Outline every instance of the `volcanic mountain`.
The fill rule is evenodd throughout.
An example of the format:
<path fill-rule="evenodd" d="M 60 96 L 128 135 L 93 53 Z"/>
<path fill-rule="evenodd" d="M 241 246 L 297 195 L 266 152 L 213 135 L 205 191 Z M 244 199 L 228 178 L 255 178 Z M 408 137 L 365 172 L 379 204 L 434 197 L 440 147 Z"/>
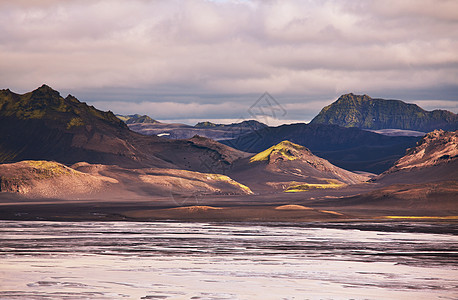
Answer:
<path fill-rule="evenodd" d="M 311 124 L 333 124 L 345 127 L 355 127 L 363 129 L 401 129 L 428 132 L 436 129 L 451 130 L 458 130 L 458 115 L 449 111 L 443 110 L 426 111 L 415 104 L 409 104 L 399 100 L 389 100 L 372 98 L 366 95 L 355 95 L 351 93 L 340 96 L 334 103 L 323 108 L 319 114 L 311 121 Z"/>
<path fill-rule="evenodd" d="M 308 148 L 315 154 L 330 161 L 332 164 L 348 170 L 359 171 L 365 171 L 378 174 L 386 170 L 393 165 L 395 161 L 404 155 L 405 149 L 413 147 L 420 137 L 392 136 L 386 136 L 363 130 L 356 128 L 346 128 L 335 125 L 315 124 L 309 124 L 297 123 L 299 124 L 284 125 L 276 127 L 267 127 L 245 135 L 229 140 L 219 141 L 222 143 L 243 151 L 250 152 L 258 152 L 277 144 L 285 139 Z"/>
<path fill-rule="evenodd" d="M 368 180 L 368 177 L 364 176 L 344 170 L 333 165 L 326 160 L 313 155 L 307 148 L 287 141 L 283 141 L 278 144 L 271 147 L 251 157 L 237 161 L 229 172 L 232 178 L 244 183 L 259 192 L 270 190 L 293 192 L 307 191 L 313 189 L 339 188 L 349 184 L 356 184 Z"/>
<path fill-rule="evenodd" d="M 157 167 L 185 169 L 196 171 L 208 171 L 203 166 L 203 162 L 210 164 L 230 164 L 239 157 L 243 157 L 245 153 L 220 145 L 216 150 L 214 142 L 201 140 L 187 140 L 175 141 L 153 136 L 144 136 L 131 131 L 127 125 L 110 112 L 103 112 L 78 100 L 70 95 L 64 98 L 56 91 L 44 85 L 34 91 L 21 95 L 14 93 L 9 90 L 0 90 L 0 162 L 15 162 L 23 160 L 54 160 L 61 163 L 70 164 L 83 161 L 90 163 L 105 164 L 115 164 L 124 167 Z"/>

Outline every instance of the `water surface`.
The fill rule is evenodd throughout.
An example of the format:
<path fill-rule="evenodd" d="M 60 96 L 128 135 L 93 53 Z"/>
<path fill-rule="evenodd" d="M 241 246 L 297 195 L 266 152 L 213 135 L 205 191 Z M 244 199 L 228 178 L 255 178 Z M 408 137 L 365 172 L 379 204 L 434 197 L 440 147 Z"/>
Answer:
<path fill-rule="evenodd" d="M 126 222 L 44 222 L 0 221 L 0 299 L 385 299 L 458 299 L 458 238 L 456 225 L 398 223 L 310 224 L 219 224 L 162 222 L 148 223 Z"/>

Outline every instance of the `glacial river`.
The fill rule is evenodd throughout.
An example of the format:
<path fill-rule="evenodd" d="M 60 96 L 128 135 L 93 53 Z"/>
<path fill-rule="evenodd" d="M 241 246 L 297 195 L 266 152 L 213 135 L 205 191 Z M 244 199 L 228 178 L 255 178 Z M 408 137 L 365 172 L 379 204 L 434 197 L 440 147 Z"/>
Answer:
<path fill-rule="evenodd" d="M 417 299 L 458 299 L 458 230 L 456 225 L 395 223 L 378 224 L 373 223 L 325 224 L 307 223 L 290 225 L 282 224 L 221 224 L 156 222 L 152 223 L 124 222 L 46 222 L 0 221 L 0 299 Z"/>

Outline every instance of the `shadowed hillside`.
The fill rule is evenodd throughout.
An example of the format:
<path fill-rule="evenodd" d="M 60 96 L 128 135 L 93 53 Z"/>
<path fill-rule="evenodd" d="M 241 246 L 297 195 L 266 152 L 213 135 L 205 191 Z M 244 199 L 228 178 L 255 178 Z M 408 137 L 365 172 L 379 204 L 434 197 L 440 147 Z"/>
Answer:
<path fill-rule="evenodd" d="M 144 136 L 131 131 L 127 125 L 110 112 L 104 112 L 79 101 L 74 97 L 69 95 L 65 99 L 56 91 L 44 85 L 34 91 L 21 95 L 5 90 L 0 90 L 0 162 L 15 162 L 25 160 L 53 160 L 67 164 L 85 161 L 90 163 L 115 164 L 126 167 L 153 167 L 176 168 L 198 171 L 208 171 L 203 166 L 203 162 L 210 164 L 231 164 L 238 154 L 242 158 L 245 154 L 222 145 L 216 149 L 213 142 L 208 143 L 182 140 L 178 141 L 170 140 L 154 136 Z"/>
<path fill-rule="evenodd" d="M 380 173 L 391 167 L 394 162 L 405 154 L 405 150 L 415 145 L 419 137 L 386 136 L 363 130 L 356 128 L 346 128 L 335 125 L 313 124 L 300 124 L 283 125 L 276 127 L 268 127 L 237 138 L 230 140 L 221 141 L 221 143 L 228 145 L 240 150 L 248 152 L 259 152 L 285 140 L 304 146 L 311 150 L 316 155 L 326 159 L 337 166 L 348 170 L 361 171 L 365 171 L 373 173 Z"/>

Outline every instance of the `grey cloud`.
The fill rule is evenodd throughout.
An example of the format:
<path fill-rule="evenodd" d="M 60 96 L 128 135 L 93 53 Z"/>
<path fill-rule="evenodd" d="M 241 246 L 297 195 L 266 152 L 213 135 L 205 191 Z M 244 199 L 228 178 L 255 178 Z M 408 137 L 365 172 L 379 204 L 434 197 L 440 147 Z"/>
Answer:
<path fill-rule="evenodd" d="M 102 103 L 110 109 L 109 99 L 118 101 L 110 103 L 114 107 L 121 101 L 144 102 L 143 106 L 133 106 L 139 109 L 150 109 L 147 102 L 174 103 L 189 103 L 189 115 L 180 114 L 182 118 L 203 117 L 216 111 L 209 107 L 199 107 L 200 113 L 192 105 L 193 101 L 200 105 L 234 103 L 221 118 L 233 119 L 243 111 L 245 103 L 266 91 L 285 99 L 285 104 L 316 102 L 324 104 L 342 93 L 351 92 L 402 99 L 427 99 L 458 100 L 456 94 L 449 92 L 458 88 L 458 31 L 456 24 L 458 17 L 458 5 L 456 1 L 411 0 L 393 1 L 294 1 L 215 1 L 193 0 L 185 1 L 109 0 L 81 1 L 74 0 L 21 1 L 0 1 L 0 78 L 2 87 L 24 92 L 46 83 L 57 89 L 70 92 L 83 100 Z M 165 109 L 160 116 L 171 120 L 175 111 Z"/>

